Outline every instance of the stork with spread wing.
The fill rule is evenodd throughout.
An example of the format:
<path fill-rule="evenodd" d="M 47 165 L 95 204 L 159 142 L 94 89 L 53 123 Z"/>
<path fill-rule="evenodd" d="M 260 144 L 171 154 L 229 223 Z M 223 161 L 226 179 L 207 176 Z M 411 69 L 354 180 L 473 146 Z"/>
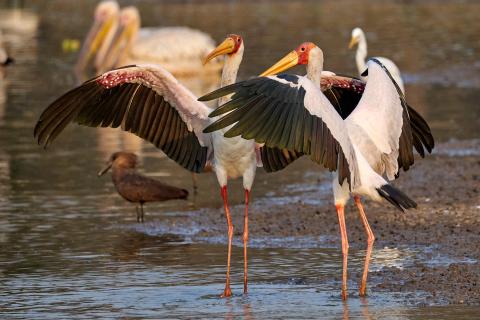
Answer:
<path fill-rule="evenodd" d="M 391 186 L 381 175 L 386 174 L 390 180 L 396 177 L 400 168 L 407 170 L 414 163 L 413 151 L 414 147 L 423 157 L 425 150 L 431 152 L 434 142 L 428 125 L 420 115 L 407 105 L 402 92 L 383 65 L 377 59 L 368 62 L 369 80 L 366 85 L 360 81 L 323 72 L 323 51 L 313 43 L 304 43 L 265 72 L 259 77 L 224 87 L 204 96 L 200 100 L 209 100 L 232 94 L 231 101 L 221 106 L 209 116 L 223 116 L 205 129 L 204 134 L 226 128 L 225 137 L 241 137 L 254 140 L 269 147 L 276 147 L 307 155 L 314 161 L 335 172 L 333 187 L 336 208 L 341 232 L 343 260 L 342 298 L 346 299 L 348 242 L 344 214 L 344 205 L 353 194 L 368 237 L 368 244 L 360 295 L 366 295 L 366 283 L 374 236 L 360 201 L 360 196 L 365 196 L 377 201 L 385 199 L 401 210 L 417 207 L 416 203 L 400 191 Z M 276 76 L 272 75 L 299 64 L 307 65 L 307 76 L 298 76 L 285 74 Z M 332 87 L 335 82 L 343 85 Z"/>
<path fill-rule="evenodd" d="M 58 136 L 69 123 L 74 122 L 78 124 L 93 127 L 120 127 L 125 131 L 130 132 L 150 142 L 163 151 L 166 155 L 189 171 L 199 173 L 210 167 L 215 171 L 221 190 L 228 226 L 228 249 L 226 285 L 222 296 L 230 296 L 230 262 L 233 233 L 233 229 L 227 197 L 227 180 L 242 177 L 245 191 L 245 212 L 243 238 L 244 244 L 244 292 L 247 292 L 248 202 L 257 167 L 264 161 L 267 171 L 279 170 L 290 163 L 298 157 L 297 153 L 279 149 L 258 146 L 254 141 L 241 138 L 224 138 L 223 132 L 203 133 L 203 129 L 213 122 L 208 116 L 213 110 L 203 103 L 197 101 L 197 97 L 185 87 L 169 72 L 157 65 L 139 65 L 123 67 L 103 74 L 86 82 L 63 95 L 48 106 L 41 115 L 35 127 L 34 134 L 39 144 L 47 146 Z M 222 78 L 222 86 L 234 83 L 243 56 L 244 44 L 242 37 L 233 34 L 229 36 L 206 57 L 205 63 L 220 55 L 226 55 Z M 229 98 L 223 98 L 220 102 L 227 102 Z"/>

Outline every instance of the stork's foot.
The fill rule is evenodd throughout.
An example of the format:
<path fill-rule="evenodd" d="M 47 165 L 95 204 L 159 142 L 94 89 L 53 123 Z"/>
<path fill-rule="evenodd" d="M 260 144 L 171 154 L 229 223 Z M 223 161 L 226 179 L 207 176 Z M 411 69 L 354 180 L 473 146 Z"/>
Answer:
<path fill-rule="evenodd" d="M 226 286 L 222 295 L 221 294 L 221 298 L 230 297 L 232 296 L 232 292 L 230 286 Z"/>
<path fill-rule="evenodd" d="M 362 297 L 366 297 L 366 285 L 362 284 L 359 291 L 359 296 Z"/>

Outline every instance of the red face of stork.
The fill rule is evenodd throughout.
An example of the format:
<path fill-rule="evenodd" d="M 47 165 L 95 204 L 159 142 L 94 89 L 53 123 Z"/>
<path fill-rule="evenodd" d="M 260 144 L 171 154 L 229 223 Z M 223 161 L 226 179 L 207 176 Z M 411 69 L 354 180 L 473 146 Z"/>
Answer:
<path fill-rule="evenodd" d="M 297 54 L 298 58 L 298 65 L 303 65 L 308 64 L 309 61 L 310 51 L 318 46 L 311 42 L 304 42 L 294 50 Z"/>
<path fill-rule="evenodd" d="M 228 54 L 228 55 L 232 55 L 238 52 L 238 51 L 241 47 L 243 43 L 243 40 L 241 36 L 234 34 L 229 34 L 226 39 L 211 52 L 208 54 L 204 61 L 204 64 L 218 56 Z"/>
<path fill-rule="evenodd" d="M 311 52 L 317 48 L 318 48 L 314 43 L 310 42 L 304 42 L 294 50 L 281 59 L 271 67 L 262 73 L 260 76 L 265 76 L 274 75 L 286 70 L 292 67 L 299 65 L 305 65 L 309 63 Z"/>

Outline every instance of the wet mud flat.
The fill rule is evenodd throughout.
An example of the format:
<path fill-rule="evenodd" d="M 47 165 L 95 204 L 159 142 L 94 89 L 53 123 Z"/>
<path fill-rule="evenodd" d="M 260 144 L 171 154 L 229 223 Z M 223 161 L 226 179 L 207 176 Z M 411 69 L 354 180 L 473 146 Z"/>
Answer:
<path fill-rule="evenodd" d="M 399 266 L 384 266 L 369 273 L 369 292 L 387 292 L 404 296 L 408 305 L 410 293 L 414 305 L 480 304 L 480 246 L 480 144 L 480 139 L 462 142 L 454 141 L 438 145 L 434 154 L 417 162 L 412 170 L 402 174 L 394 184 L 418 202 L 418 209 L 402 213 L 387 204 L 377 204 L 368 200 L 364 202 L 366 212 L 376 237 L 373 256 L 382 248 L 404 248 L 416 250 L 423 259 Z M 253 199 L 249 216 L 251 247 L 283 246 L 288 247 L 303 246 L 340 248 L 339 230 L 330 188 L 331 176 L 319 170 L 320 184 L 303 192 L 305 202 L 301 197 L 293 202 L 284 202 L 268 201 L 269 197 Z M 155 224 L 160 223 L 167 228 L 178 229 L 183 225 L 187 228 L 194 226 L 195 233 L 190 236 L 193 241 L 226 243 L 225 219 L 222 208 L 214 209 L 200 209 L 185 217 L 169 216 L 144 227 L 151 232 L 155 232 Z M 366 237 L 356 208 L 351 201 L 346 210 L 347 228 L 351 251 L 366 249 Z M 235 229 L 235 244 L 240 246 L 243 223 L 243 205 L 232 206 Z M 350 285 L 349 294 L 357 297 L 362 268 L 349 267 Z M 335 280 L 340 286 L 341 264 L 340 259 L 338 276 Z M 417 292 L 422 292 L 422 299 L 414 299 Z M 316 199 L 313 203 L 307 199 Z M 323 281 L 319 278 L 314 281 Z"/>

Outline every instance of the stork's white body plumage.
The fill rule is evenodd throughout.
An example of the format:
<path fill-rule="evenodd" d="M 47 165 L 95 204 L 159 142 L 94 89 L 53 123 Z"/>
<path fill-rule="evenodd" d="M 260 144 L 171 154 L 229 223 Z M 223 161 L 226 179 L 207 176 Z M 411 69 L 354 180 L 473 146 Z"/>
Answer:
<path fill-rule="evenodd" d="M 398 154 L 400 137 L 403 126 L 403 119 L 402 115 L 404 111 L 396 88 L 387 75 L 376 62 L 370 61 L 367 66 L 369 71 L 369 79 L 363 95 L 358 105 L 354 110 L 345 120 L 345 124 L 349 137 L 357 150 L 368 163 L 360 172 L 372 169 L 380 176 L 386 174 L 389 179 L 393 180 L 398 172 Z M 376 191 L 380 186 L 388 183 L 382 178 L 381 180 L 371 175 L 374 181 L 367 183 L 366 178 L 361 179 L 364 186 L 351 190 L 355 194 L 366 195 L 377 201 L 381 199 Z M 344 204 L 346 196 L 342 194 L 346 190 L 339 187 L 338 182 L 334 187 L 336 195 L 341 195 L 336 203 Z M 372 185 L 373 189 L 365 186 Z M 375 114 L 375 121 L 371 118 Z"/>
<path fill-rule="evenodd" d="M 367 69 L 367 57 L 368 53 L 367 48 L 367 42 L 365 34 L 362 29 L 358 28 L 352 29 L 352 41 L 356 41 L 351 43 L 358 44 L 356 52 L 355 59 L 359 75 L 364 81 L 367 81 L 367 77 L 362 75 Z M 402 80 L 400 71 L 396 64 L 391 60 L 387 58 L 383 57 L 372 57 L 379 61 L 385 66 L 392 76 L 395 81 L 403 92 L 405 92 L 403 80 Z"/>
<path fill-rule="evenodd" d="M 234 179 L 239 177 L 243 177 L 243 184 L 245 189 L 250 190 L 252 186 L 255 175 L 257 164 L 255 152 L 255 144 L 254 140 L 246 140 L 240 137 L 225 138 L 223 134 L 228 128 L 211 133 L 212 137 L 214 153 L 214 160 L 213 165 L 218 181 L 221 186 L 226 186 L 229 178 Z M 221 87 L 235 83 L 240 65 L 243 57 L 244 45 L 242 44 L 235 55 L 227 55 L 226 57 L 222 74 Z M 224 97 L 219 100 L 219 105 L 230 101 L 230 97 Z"/>
<path fill-rule="evenodd" d="M 351 194 L 366 196 L 376 201 L 382 200 L 377 190 L 388 183 L 382 176 L 387 166 L 390 170 L 389 174 L 393 178 L 398 170 L 398 164 L 395 168 L 398 154 L 398 140 L 400 136 L 402 125 L 402 107 L 394 86 L 379 66 L 372 62 L 369 63 L 369 71 L 372 75 L 359 104 L 346 120 L 343 120 L 320 89 L 320 83 L 323 65 L 323 53 L 320 60 L 311 60 L 308 65 L 306 77 L 300 77 L 297 84 L 306 90 L 304 101 L 305 108 L 312 114 L 319 117 L 327 124 L 332 134 L 340 145 L 350 167 L 352 186 L 345 180 L 345 186 L 340 186 L 338 177 L 335 173 L 333 188 L 336 205 L 345 205 Z M 378 116 L 375 122 L 371 121 L 371 114 Z M 286 82 L 285 80 L 274 78 L 280 82 Z M 382 153 L 390 157 L 381 157 Z M 322 63 L 314 63 L 314 61 L 321 61 Z"/>

